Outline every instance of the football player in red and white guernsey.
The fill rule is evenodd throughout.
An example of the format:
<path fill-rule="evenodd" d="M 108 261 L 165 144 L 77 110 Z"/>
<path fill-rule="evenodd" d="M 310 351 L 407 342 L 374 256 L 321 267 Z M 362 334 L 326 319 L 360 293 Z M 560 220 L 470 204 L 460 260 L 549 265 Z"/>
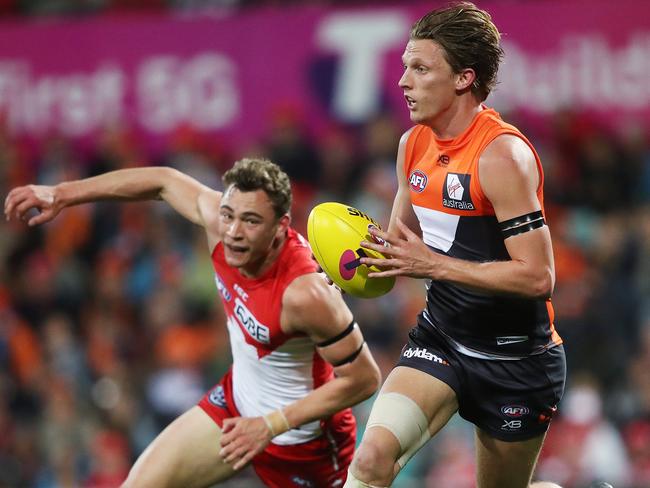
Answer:
<path fill-rule="evenodd" d="M 165 167 L 133 168 L 51 186 L 29 185 L 12 189 L 5 201 L 5 217 L 27 220 L 30 226 L 49 222 L 65 207 L 93 201 L 163 199 L 187 219 L 205 228 L 215 272 L 215 280 L 225 308 L 233 358 L 232 367 L 220 382 L 195 406 L 171 423 L 141 454 L 122 487 L 207 487 L 232 476 L 251 461 L 256 472 L 267 486 L 287 488 L 292 486 L 341 487 L 354 451 L 356 426 L 350 407 L 371 396 L 380 384 L 380 373 L 349 310 L 338 291 L 319 275 L 306 240 L 290 227 L 291 190 L 288 176 L 269 160 L 243 159 L 224 175 L 225 192 L 214 191 L 181 172 Z M 28 219 L 30 208 L 40 212 Z"/>

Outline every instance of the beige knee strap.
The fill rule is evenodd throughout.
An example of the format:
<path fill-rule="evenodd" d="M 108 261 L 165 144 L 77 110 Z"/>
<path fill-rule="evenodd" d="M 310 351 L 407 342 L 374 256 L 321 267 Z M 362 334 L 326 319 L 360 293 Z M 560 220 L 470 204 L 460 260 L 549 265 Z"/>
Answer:
<path fill-rule="evenodd" d="M 428 429 L 429 423 L 427 417 L 419 406 L 410 398 L 400 393 L 390 392 L 384 394 L 380 394 L 374 403 L 367 424 L 366 429 L 373 427 L 382 427 L 390 431 L 397 439 L 401 448 L 400 457 L 397 461 L 401 469 L 408 461 L 431 436 Z"/>
<path fill-rule="evenodd" d="M 381 487 L 376 485 L 372 485 L 359 480 L 353 475 L 351 469 L 348 469 L 347 480 L 342 488 L 387 488 L 385 487 Z"/>

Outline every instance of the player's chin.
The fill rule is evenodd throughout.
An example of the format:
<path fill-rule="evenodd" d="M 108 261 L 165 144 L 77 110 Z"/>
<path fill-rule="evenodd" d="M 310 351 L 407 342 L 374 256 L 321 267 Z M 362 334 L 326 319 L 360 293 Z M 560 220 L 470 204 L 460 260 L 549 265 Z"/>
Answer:
<path fill-rule="evenodd" d="M 233 251 L 226 248 L 224 255 L 225 260 L 228 265 L 235 268 L 244 266 L 249 260 L 250 254 L 248 251 Z"/>
<path fill-rule="evenodd" d="M 423 116 L 423 114 L 417 111 L 416 111 L 411 110 L 409 115 L 410 117 L 411 122 L 415 123 L 416 124 L 423 124 L 426 122 L 427 118 Z"/>

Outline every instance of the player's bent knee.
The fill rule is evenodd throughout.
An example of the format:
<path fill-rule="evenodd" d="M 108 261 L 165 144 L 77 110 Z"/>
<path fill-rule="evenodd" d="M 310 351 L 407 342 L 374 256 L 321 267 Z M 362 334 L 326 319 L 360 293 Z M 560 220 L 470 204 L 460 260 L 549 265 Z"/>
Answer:
<path fill-rule="evenodd" d="M 353 474 L 351 468 L 348 471 L 346 482 L 342 488 L 388 488 L 386 487 L 382 487 L 378 485 L 369 484 L 359 480 Z"/>
<path fill-rule="evenodd" d="M 361 445 L 356 452 L 350 470 L 356 476 L 364 480 L 373 480 L 392 479 L 393 471 L 393 467 L 395 463 L 394 457 L 390 456 L 382 446 L 374 442 L 366 442 L 365 438 Z"/>
<path fill-rule="evenodd" d="M 386 429 L 392 433 L 398 441 L 401 449 L 399 457 L 396 461 L 402 468 L 408 461 L 431 436 L 428 429 L 429 423 L 427 417 L 417 403 L 407 396 L 394 392 L 380 394 L 374 404 L 367 423 L 367 429 L 378 426 Z"/>

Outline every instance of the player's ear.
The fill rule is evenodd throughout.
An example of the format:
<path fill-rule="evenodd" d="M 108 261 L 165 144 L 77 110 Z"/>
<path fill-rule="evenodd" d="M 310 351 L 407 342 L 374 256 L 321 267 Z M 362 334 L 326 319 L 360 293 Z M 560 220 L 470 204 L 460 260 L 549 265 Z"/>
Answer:
<path fill-rule="evenodd" d="M 456 90 L 461 91 L 471 88 L 476 79 L 476 74 L 474 70 L 470 68 L 467 68 L 462 70 L 456 74 Z"/>
<path fill-rule="evenodd" d="M 289 214 L 287 213 L 282 216 L 278 221 L 278 234 L 282 234 L 286 232 L 289 227 L 291 223 L 291 218 Z"/>

